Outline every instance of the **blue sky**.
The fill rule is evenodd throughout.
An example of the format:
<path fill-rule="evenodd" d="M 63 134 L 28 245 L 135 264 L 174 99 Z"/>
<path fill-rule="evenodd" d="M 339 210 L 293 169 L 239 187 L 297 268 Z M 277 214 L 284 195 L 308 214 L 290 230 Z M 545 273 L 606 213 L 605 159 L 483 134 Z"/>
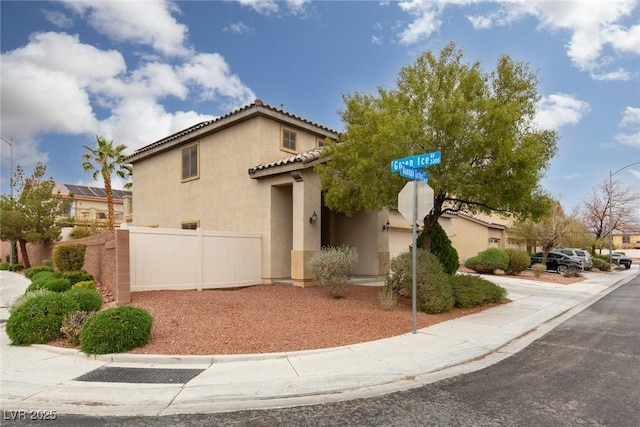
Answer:
<path fill-rule="evenodd" d="M 47 164 L 47 173 L 59 182 L 102 186 L 81 169 L 82 145 L 94 145 L 96 133 L 126 145 L 132 151 L 179 130 L 226 113 L 258 98 L 267 103 L 339 131 L 344 129 L 337 112 L 344 107 L 341 96 L 359 91 L 374 94 L 379 86 L 391 88 L 401 67 L 411 64 L 427 49 L 437 53 L 452 40 L 464 51 L 466 62 L 480 61 L 486 70 L 494 69 L 498 57 L 505 54 L 515 60 L 528 63 L 539 79 L 538 125 L 559 131 L 559 151 L 541 184 L 570 212 L 613 172 L 640 159 L 640 0 L 546 1 L 413 0 L 399 1 L 281 1 L 259 0 L 221 1 L 73 1 L 1 1 L 1 137 L 13 143 L 13 161 L 30 169 L 37 160 Z M 640 164 L 620 170 L 613 178 L 634 191 L 640 188 Z M 1 192 L 8 193 L 10 144 L 1 142 Z"/>

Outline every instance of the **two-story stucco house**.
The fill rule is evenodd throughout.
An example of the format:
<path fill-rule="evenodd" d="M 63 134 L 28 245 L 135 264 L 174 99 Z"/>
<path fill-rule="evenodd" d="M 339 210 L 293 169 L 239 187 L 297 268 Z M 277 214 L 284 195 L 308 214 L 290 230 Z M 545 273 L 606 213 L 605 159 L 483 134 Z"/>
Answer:
<path fill-rule="evenodd" d="M 351 245 L 359 250 L 359 261 L 352 274 L 377 277 L 387 273 L 389 258 L 389 237 L 382 227 L 388 220 L 388 212 L 362 212 L 351 217 L 331 211 L 324 205 L 318 176 L 312 166 L 323 161 L 319 150 L 326 138 L 337 139 L 339 132 L 255 100 L 250 104 L 211 121 L 203 122 L 155 142 L 136 151 L 127 160 L 133 167 L 133 224 L 137 226 L 253 232 L 262 233 L 262 275 L 264 284 L 290 278 L 295 284 L 303 285 L 312 279 L 306 263 L 324 245 Z"/>

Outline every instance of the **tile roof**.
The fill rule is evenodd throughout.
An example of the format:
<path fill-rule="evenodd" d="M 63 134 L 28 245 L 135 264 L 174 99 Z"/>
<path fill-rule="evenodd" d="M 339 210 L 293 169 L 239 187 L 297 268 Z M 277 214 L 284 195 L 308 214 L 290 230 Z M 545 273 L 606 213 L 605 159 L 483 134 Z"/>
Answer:
<path fill-rule="evenodd" d="M 316 148 L 305 152 L 279 159 L 268 163 L 255 166 L 248 170 L 249 175 L 253 178 L 258 178 L 258 172 L 278 167 L 279 166 L 292 165 L 297 163 L 301 166 L 295 169 L 301 169 L 322 161 L 322 148 Z M 261 177 L 268 174 L 260 174 Z"/>
<path fill-rule="evenodd" d="M 146 156 L 147 152 L 154 152 L 161 147 L 186 136 L 209 127 L 222 126 L 237 119 L 240 119 L 252 113 L 261 113 L 265 114 L 274 113 L 279 114 L 281 117 L 290 121 L 297 121 L 302 124 L 314 127 L 327 133 L 334 134 L 335 138 L 339 133 L 332 129 L 301 117 L 264 103 L 260 99 L 256 99 L 251 103 L 211 120 L 202 122 L 171 135 L 139 149 L 126 159 L 127 161 L 136 160 Z"/>

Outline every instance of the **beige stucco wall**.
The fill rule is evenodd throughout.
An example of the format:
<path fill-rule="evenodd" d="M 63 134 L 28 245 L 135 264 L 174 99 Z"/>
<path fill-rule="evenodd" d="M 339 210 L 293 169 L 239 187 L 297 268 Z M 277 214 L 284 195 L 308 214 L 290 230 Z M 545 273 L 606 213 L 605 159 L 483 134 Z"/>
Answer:
<path fill-rule="evenodd" d="M 284 158 L 294 154 L 280 149 L 282 125 L 274 120 L 258 116 L 230 126 L 212 134 L 204 135 L 173 149 L 134 163 L 133 225 L 179 229 L 184 222 L 196 222 L 205 230 L 257 232 L 262 234 L 262 269 L 264 281 L 268 283 L 280 278 L 291 278 L 297 284 L 312 281 L 306 262 L 321 248 L 322 221 L 331 221 L 332 235 L 341 235 L 339 244 L 351 244 L 359 248 L 360 260 L 352 274 L 380 275 L 386 273 L 388 261 L 388 236 L 380 231 L 386 220 L 386 213 L 361 214 L 352 218 L 332 214 L 322 219 L 322 205 L 319 177 L 311 167 L 299 170 L 302 179 L 299 183 L 287 172 L 252 180 L 248 173 L 249 168 Z M 181 149 L 193 143 L 199 143 L 199 178 L 184 182 L 181 177 L 182 165 Z M 318 147 L 319 135 L 285 125 L 297 133 L 297 152 L 303 152 Z M 310 224 L 309 219 L 315 211 L 318 218 L 317 224 Z"/>

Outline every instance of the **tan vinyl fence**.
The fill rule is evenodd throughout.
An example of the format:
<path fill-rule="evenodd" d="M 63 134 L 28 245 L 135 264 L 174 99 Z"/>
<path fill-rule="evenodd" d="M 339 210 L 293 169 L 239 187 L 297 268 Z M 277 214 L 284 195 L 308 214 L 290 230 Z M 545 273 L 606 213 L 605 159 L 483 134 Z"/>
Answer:
<path fill-rule="evenodd" d="M 225 288 L 247 286 L 261 284 L 261 233 L 249 233 L 195 230 L 165 229 L 137 227 L 128 227 L 130 243 L 130 276 L 131 292 L 150 290 L 171 290 Z"/>

